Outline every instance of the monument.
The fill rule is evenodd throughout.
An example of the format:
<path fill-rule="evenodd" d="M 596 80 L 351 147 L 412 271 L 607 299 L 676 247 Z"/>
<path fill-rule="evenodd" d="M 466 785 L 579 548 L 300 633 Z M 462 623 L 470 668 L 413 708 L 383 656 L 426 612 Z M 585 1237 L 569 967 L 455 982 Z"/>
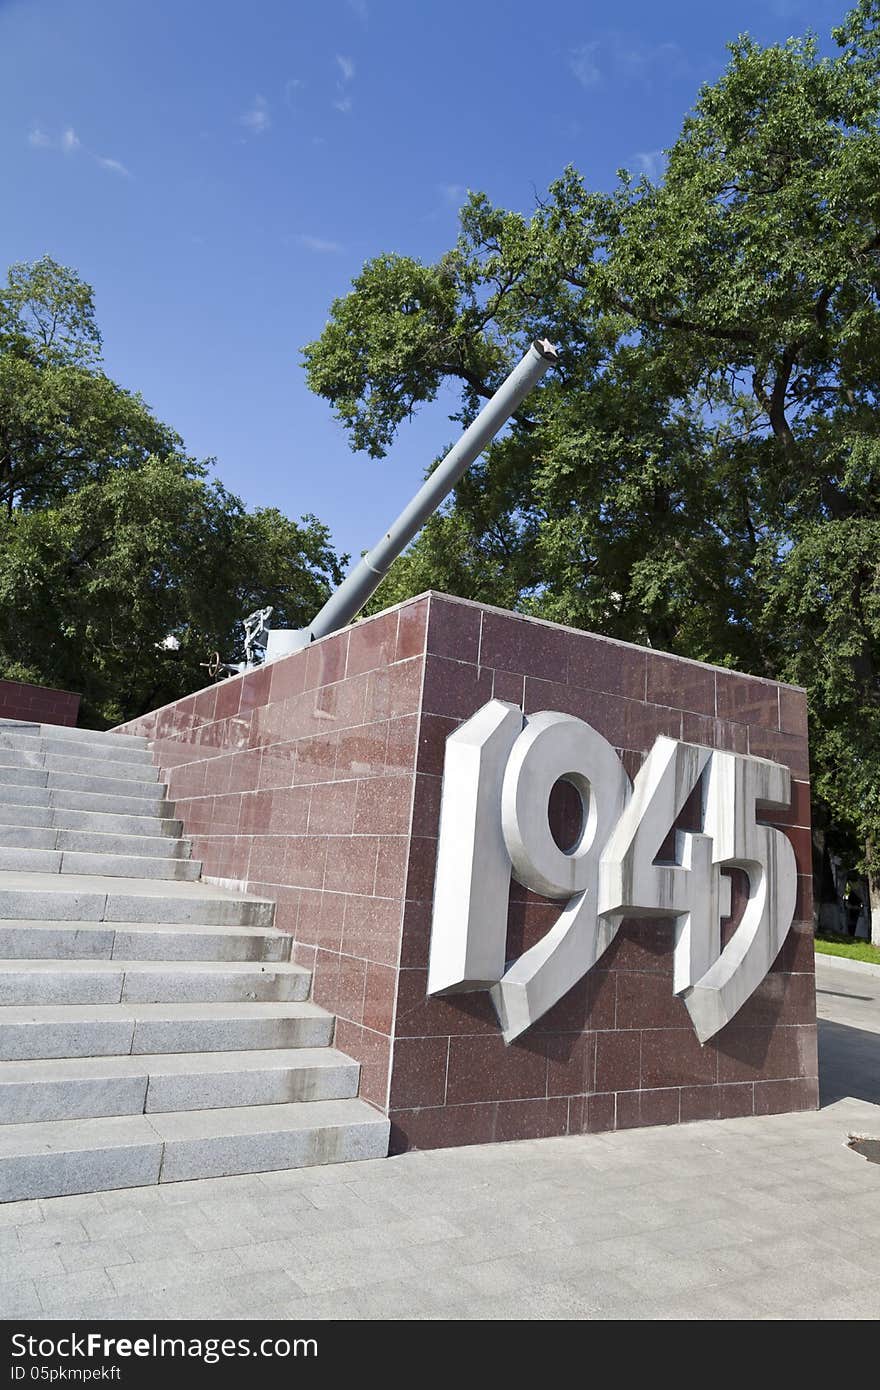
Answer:
<path fill-rule="evenodd" d="M 348 627 L 398 554 L 557 356 L 553 346 L 539 339 L 386 534 L 304 630 L 277 632 L 264 621 L 243 672 L 122 727 L 148 738 L 206 878 L 275 899 L 277 927 L 293 936 L 293 958 L 313 971 L 313 999 L 337 1014 L 336 1045 L 361 1063 L 361 1096 L 390 1116 L 395 1151 L 816 1107 L 818 1095 L 812 934 L 809 769 L 804 691 L 431 592 Z"/>

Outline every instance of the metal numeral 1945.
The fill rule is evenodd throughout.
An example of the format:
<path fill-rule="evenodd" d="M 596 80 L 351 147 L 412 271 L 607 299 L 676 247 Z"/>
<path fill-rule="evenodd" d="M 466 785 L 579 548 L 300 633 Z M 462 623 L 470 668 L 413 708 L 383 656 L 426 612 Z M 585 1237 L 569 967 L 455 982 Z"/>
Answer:
<path fill-rule="evenodd" d="M 757 809 L 784 809 L 790 802 L 790 770 L 773 762 L 659 737 L 632 784 L 613 747 L 583 720 L 548 710 L 524 718 L 520 707 L 493 699 L 449 737 L 446 747 L 428 984 L 429 995 L 489 989 L 507 1042 L 514 1040 L 558 1001 L 593 966 L 613 940 L 624 917 L 670 918 L 674 925 L 673 991 L 682 998 L 701 1042 L 709 1039 L 734 1016 L 770 969 L 794 916 L 797 874 L 793 849 L 783 832 L 757 821 Z M 558 920 L 545 936 L 513 962 L 505 961 L 510 877 L 536 893 L 563 902 Z M 564 851 L 552 836 L 548 812 L 550 792 L 560 778 L 572 785 L 582 801 L 582 826 L 576 843 Z M 748 902 L 735 932 L 721 949 L 721 919 L 730 915 L 730 868 L 742 868 L 749 880 Z M 676 832 L 674 859 L 663 863 L 659 854 L 686 801 L 697 786 L 701 788 L 702 830 Z"/>

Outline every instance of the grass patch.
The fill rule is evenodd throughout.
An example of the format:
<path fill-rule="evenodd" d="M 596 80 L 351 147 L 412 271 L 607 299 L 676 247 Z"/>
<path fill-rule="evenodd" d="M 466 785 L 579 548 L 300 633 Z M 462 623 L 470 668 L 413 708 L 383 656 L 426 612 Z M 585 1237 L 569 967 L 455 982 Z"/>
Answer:
<path fill-rule="evenodd" d="M 843 957 L 880 965 L 880 949 L 863 940 L 855 941 L 851 938 L 828 933 L 815 937 L 815 950 L 824 954 Z"/>

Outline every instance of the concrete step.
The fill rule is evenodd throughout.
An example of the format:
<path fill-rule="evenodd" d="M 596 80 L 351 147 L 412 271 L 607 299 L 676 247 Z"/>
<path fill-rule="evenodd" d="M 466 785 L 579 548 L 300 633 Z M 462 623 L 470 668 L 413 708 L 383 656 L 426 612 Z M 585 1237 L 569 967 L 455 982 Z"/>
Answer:
<path fill-rule="evenodd" d="M 166 840 L 176 840 L 182 836 L 183 826 L 181 821 L 173 818 L 145 815 L 104 813 L 88 810 L 66 809 L 57 805 L 52 811 L 53 824 L 62 830 L 81 830 L 95 833 L 150 838 L 161 837 Z"/>
<path fill-rule="evenodd" d="M 112 731 L 100 731 L 73 726 L 49 724 L 3 718 L 0 722 L 0 733 L 18 732 L 48 738 L 61 739 L 119 748 L 149 748 L 149 740 L 145 737 L 119 733 Z"/>
<path fill-rule="evenodd" d="M 118 781 L 153 784 L 159 780 L 159 769 L 152 761 L 135 763 L 108 758 L 103 752 L 94 756 L 77 756 L 48 753 L 44 755 L 44 765 L 50 772 L 80 774 Z M 0 765 L 6 761 L 7 753 L 13 750 L 0 750 Z"/>
<path fill-rule="evenodd" d="M 119 855 L 125 857 L 144 857 L 186 860 L 191 856 L 192 842 L 184 838 L 172 839 L 168 836 L 140 834 L 116 834 L 89 830 L 60 828 L 57 832 L 57 848 L 67 852 Z M 8 844 L 8 838 L 4 830 L 0 829 L 0 842 Z"/>
<path fill-rule="evenodd" d="M 274 903 L 270 900 L 231 892 L 223 888 L 200 882 L 155 881 L 145 878 L 124 880 L 110 876 L 9 872 L 0 877 L 0 926 L 4 919 L 72 922 L 157 923 L 263 927 L 271 927 L 274 919 Z"/>
<path fill-rule="evenodd" d="M 43 808 L 126 816 L 152 820 L 173 817 L 174 804 L 166 800 L 146 800 L 140 797 L 83 791 L 36 785 L 21 785 L 0 780 L 0 806 L 28 805 Z"/>
<path fill-rule="evenodd" d="M 96 831 L 24 824 L 0 823 L 0 847 L 5 849 L 24 848 L 53 849 L 86 853 L 142 857 L 188 859 L 191 853 L 191 841 L 181 838 L 175 840 L 161 835 L 114 834 Z M 42 813 L 49 817 L 52 813 L 47 811 Z"/>
<path fill-rule="evenodd" d="M 13 825 L 4 824 L 0 825 L 0 849 L 42 849 L 55 850 L 58 833 L 56 829 L 46 826 L 35 826 L 22 823 Z M 47 811 L 43 813 L 48 817 L 51 814 Z M 34 808 L 19 808 L 26 811 Z"/>
<path fill-rule="evenodd" d="M 104 731 L 75 727 L 40 724 L 40 734 L 44 737 L 62 738 L 76 742 L 84 741 L 110 748 L 150 748 L 150 742 L 146 737 L 120 733 L 108 730 Z"/>
<path fill-rule="evenodd" d="M 8 774 L 16 773 L 46 772 L 49 776 L 70 775 L 93 777 L 125 785 L 114 789 L 125 794 L 129 789 L 129 782 L 139 789 L 143 784 L 154 789 L 158 779 L 159 768 L 151 764 L 131 764 L 123 762 L 117 763 L 100 756 L 80 758 L 24 751 L 0 746 L 0 769 L 8 780 L 16 780 Z M 29 779 L 25 779 L 26 784 L 32 784 Z"/>
<path fill-rule="evenodd" d="M 128 1003 L 89 1005 L 8 1006 L 0 1010 L 0 1061 L 155 1053 L 224 1051 L 327 1046 L 332 1040 L 334 1016 L 310 1002 L 276 1003 Z"/>
<path fill-rule="evenodd" d="M 195 1110 L 351 1098 L 358 1094 L 359 1064 L 331 1047 L 222 1052 L 61 1059 L 0 1063 L 0 1125 L 184 1110 Z"/>
<path fill-rule="evenodd" d="M 309 997 L 310 971 L 290 962 L 201 962 L 161 961 L 20 959 L 0 961 L 0 1006 L 177 1002 L 273 1002 L 304 1001 Z"/>
<path fill-rule="evenodd" d="M 135 799 L 141 802 L 151 803 L 165 800 L 167 788 L 156 781 L 137 780 L 98 775 L 93 772 L 65 772 L 49 770 L 47 784 L 49 789 L 104 794 L 111 796 L 123 796 L 127 799 Z"/>
<path fill-rule="evenodd" d="M 132 747 L 109 744 L 98 744 L 84 740 L 46 736 L 30 731 L 12 731 L 0 726 L 0 750 L 13 750 L 24 753 L 48 754 L 97 760 L 110 756 L 113 761 L 151 766 L 154 762 L 152 753 L 148 747 Z"/>
<path fill-rule="evenodd" d="M 147 1115 L 10 1125 L 0 1130 L 0 1199 L 5 1201 L 254 1172 L 381 1157 L 387 1153 L 389 1121 L 362 1100 L 350 1099 L 197 1111 L 151 1113 Z"/>
<path fill-rule="evenodd" d="M 281 961 L 289 959 L 292 938 L 272 927 L 263 928 L 159 924 L 23 921 L 0 921 L 0 957 L 7 959 L 82 960 L 108 959 L 179 961 Z"/>
<path fill-rule="evenodd" d="M 52 809 L 47 806 L 31 805 L 18 805 L 14 804 L 0 804 L 0 827 L 11 826 L 52 828 L 54 825 Z M 0 839 L 6 833 L 0 828 Z"/>
<path fill-rule="evenodd" d="M 61 874 L 104 876 L 131 879 L 145 879 L 165 881 L 196 882 L 200 877 L 202 865 L 200 861 L 185 858 L 148 856 L 140 854 L 92 853 L 65 849 L 62 853 Z"/>
<path fill-rule="evenodd" d="M 46 788 L 48 783 L 48 772 L 44 769 L 21 768 L 0 765 L 0 785 L 6 785 L 18 787 Z"/>
<path fill-rule="evenodd" d="M 0 785 L 17 787 L 46 788 L 51 791 L 58 790 L 114 796 L 124 796 L 126 800 L 149 803 L 164 800 L 167 789 L 154 778 L 149 781 L 98 775 L 93 771 L 72 771 L 4 765 L 0 759 Z"/>
<path fill-rule="evenodd" d="M 123 878 L 187 881 L 197 881 L 201 872 L 201 861 L 171 857 L 159 858 L 142 855 L 129 855 L 29 848 L 9 848 L 2 842 L 5 838 L 0 830 L 0 872 L 51 874 L 94 875 Z"/>

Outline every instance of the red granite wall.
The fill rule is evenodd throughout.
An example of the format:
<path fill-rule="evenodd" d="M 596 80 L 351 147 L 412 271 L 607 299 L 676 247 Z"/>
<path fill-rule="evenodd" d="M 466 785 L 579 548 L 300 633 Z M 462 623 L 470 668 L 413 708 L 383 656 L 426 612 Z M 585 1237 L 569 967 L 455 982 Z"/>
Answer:
<path fill-rule="evenodd" d="M 278 926 L 295 934 L 295 958 L 314 969 L 314 998 L 338 1014 L 336 1042 L 363 1063 L 362 1095 L 390 1112 L 396 1150 L 815 1107 L 817 1103 L 815 1005 L 811 927 L 809 796 L 805 697 L 801 691 L 431 593 L 388 611 L 259 671 L 229 680 L 126 726 L 157 739 L 157 758 L 169 774 L 170 793 L 208 875 L 266 893 L 278 901 Z M 493 696 L 522 704 L 526 712 L 555 708 L 583 717 L 619 749 L 632 776 L 658 733 L 787 762 L 794 777 L 793 809 L 777 819 L 793 842 L 800 870 L 797 919 L 769 977 L 726 1029 L 701 1048 L 683 1004 L 672 995 L 672 929 L 668 922 L 627 922 L 595 969 L 523 1037 L 505 1047 L 488 996 L 479 993 L 430 1000 L 425 994 L 443 755 L 447 735 Z M 513 884 L 509 915 L 509 956 L 530 945 L 553 924 L 560 908 Z"/>
<path fill-rule="evenodd" d="M 9 718 L 33 722 L 73 726 L 77 723 L 80 695 L 73 693 L 16 681 L 0 680 L 0 718 Z"/>
<path fill-rule="evenodd" d="M 336 1045 L 361 1062 L 361 1095 L 386 1108 L 414 780 L 428 604 L 425 598 L 371 619 L 272 665 L 218 684 L 123 726 L 155 739 L 156 758 L 167 775 L 170 796 L 207 876 L 275 899 L 277 926 L 295 937 L 294 958 L 313 971 L 313 999 L 337 1014 Z"/>

